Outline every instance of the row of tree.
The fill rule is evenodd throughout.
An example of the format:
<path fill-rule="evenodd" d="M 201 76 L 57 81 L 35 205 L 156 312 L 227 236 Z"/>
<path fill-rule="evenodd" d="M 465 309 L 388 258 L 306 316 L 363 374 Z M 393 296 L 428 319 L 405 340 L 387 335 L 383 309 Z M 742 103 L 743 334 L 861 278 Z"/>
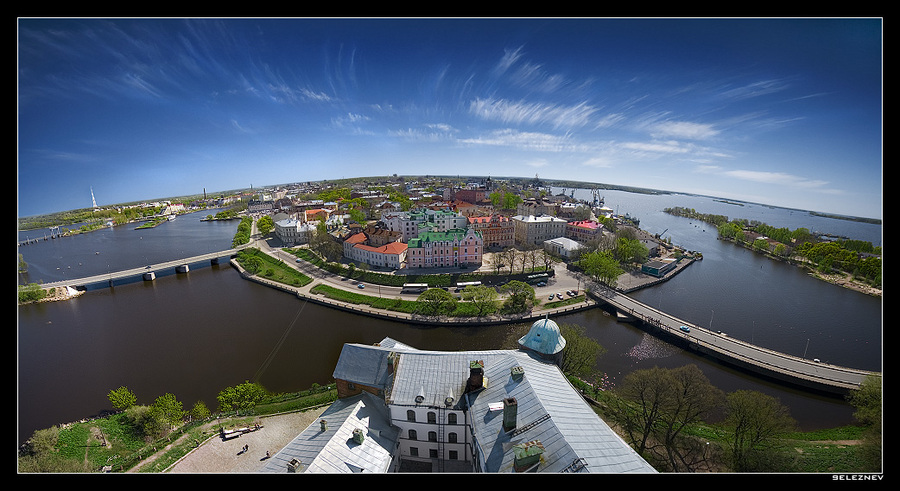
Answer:
<path fill-rule="evenodd" d="M 246 216 L 241 219 L 236 232 L 233 238 L 232 245 L 233 248 L 245 244 L 249 243 L 251 235 L 253 221 L 251 217 Z"/>
<path fill-rule="evenodd" d="M 512 280 L 498 288 L 482 285 L 468 285 L 460 293 L 459 299 L 443 288 L 429 288 L 417 298 L 416 314 L 432 316 L 441 316 L 450 315 L 457 311 L 459 301 L 464 301 L 472 308 L 465 313 L 476 316 L 484 316 L 499 313 L 506 315 L 522 314 L 531 311 L 536 302 L 536 296 L 533 287 L 522 281 Z M 500 295 L 506 296 L 501 302 Z"/>
<path fill-rule="evenodd" d="M 185 421 L 207 419 L 212 413 L 203 401 L 197 401 L 189 410 L 185 410 L 182 403 L 171 392 L 157 397 L 151 405 L 138 405 L 136 395 L 126 385 L 108 392 L 108 400 L 116 410 L 123 411 L 134 428 L 142 430 L 147 438 L 160 438 Z M 246 382 L 241 384 L 223 389 L 217 396 L 220 412 L 248 411 L 271 395 L 261 384 Z"/>
<path fill-rule="evenodd" d="M 750 231 L 761 235 L 754 238 L 750 246 L 755 250 L 787 258 L 793 258 L 811 263 L 820 271 L 826 273 L 837 271 L 848 273 L 858 278 L 863 278 L 873 284 L 880 285 L 882 281 L 882 269 L 881 246 L 872 246 L 871 242 L 856 240 L 819 240 L 805 228 L 790 230 L 786 228 L 777 228 L 762 224 L 748 226 L 738 222 L 728 222 L 718 227 L 718 232 L 721 237 L 740 243 L 747 243 Z"/>
<path fill-rule="evenodd" d="M 776 227 L 757 221 L 742 219 L 729 220 L 723 215 L 702 214 L 691 208 L 674 207 L 664 209 L 666 213 L 699 220 L 715 225 L 719 236 L 740 243 L 747 243 L 753 237 L 749 244 L 754 250 L 786 258 L 792 257 L 812 263 L 819 271 L 826 273 L 837 271 L 847 273 L 876 285 L 882 285 L 882 248 L 867 241 L 849 239 L 839 240 L 822 240 L 806 228 L 799 228 L 792 230 L 786 227 Z"/>

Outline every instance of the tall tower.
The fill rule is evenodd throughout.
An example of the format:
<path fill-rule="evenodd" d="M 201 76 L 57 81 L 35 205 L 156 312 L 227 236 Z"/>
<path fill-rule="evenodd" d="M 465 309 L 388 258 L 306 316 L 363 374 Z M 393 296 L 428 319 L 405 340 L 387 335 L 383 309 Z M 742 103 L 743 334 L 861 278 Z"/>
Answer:
<path fill-rule="evenodd" d="M 96 210 L 98 209 L 92 188 L 91 186 L 91 191 L 92 205 L 94 210 Z"/>

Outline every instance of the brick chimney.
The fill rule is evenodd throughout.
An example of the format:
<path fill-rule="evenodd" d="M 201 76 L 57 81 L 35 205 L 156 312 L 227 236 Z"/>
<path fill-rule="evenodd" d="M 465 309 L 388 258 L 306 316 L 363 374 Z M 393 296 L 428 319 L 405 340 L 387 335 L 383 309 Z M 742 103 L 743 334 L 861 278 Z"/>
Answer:
<path fill-rule="evenodd" d="M 468 393 L 482 388 L 484 381 L 484 362 L 480 360 L 470 362 L 470 374 L 466 384 L 465 392 Z"/>
<path fill-rule="evenodd" d="M 516 428 L 517 410 L 517 399 L 513 397 L 503 399 L 503 430 L 506 432 L 510 431 Z"/>

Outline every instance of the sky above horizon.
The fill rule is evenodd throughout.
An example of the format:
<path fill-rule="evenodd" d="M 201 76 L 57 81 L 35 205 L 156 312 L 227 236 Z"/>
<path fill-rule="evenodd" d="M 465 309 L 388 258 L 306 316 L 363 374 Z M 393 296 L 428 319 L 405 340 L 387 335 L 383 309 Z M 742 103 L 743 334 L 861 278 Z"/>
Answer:
<path fill-rule="evenodd" d="M 456 175 L 537 177 L 658 189 L 868 218 L 883 218 L 882 176 L 883 30 L 880 19 L 34 19 L 18 19 L 18 213 L 20 217 L 90 207 L 92 189 L 99 206 L 286 183 L 384 175 Z"/>

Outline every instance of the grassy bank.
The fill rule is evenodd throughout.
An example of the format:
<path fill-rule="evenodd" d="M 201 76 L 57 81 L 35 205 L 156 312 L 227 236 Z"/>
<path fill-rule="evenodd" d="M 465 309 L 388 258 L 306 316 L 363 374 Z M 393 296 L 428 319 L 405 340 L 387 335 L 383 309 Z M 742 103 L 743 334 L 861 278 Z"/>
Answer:
<path fill-rule="evenodd" d="M 334 385 L 326 386 L 316 386 L 301 392 L 272 395 L 252 409 L 234 413 L 218 413 L 202 420 L 185 423 L 163 438 L 147 442 L 140 428 L 136 428 L 124 412 L 95 419 L 57 426 L 35 432 L 30 442 L 31 452 L 18 455 L 18 473 L 64 473 L 127 472 L 153 455 L 153 460 L 140 468 L 140 472 L 152 473 L 161 472 L 206 440 L 218 434 L 220 428 L 251 421 L 261 416 L 304 410 L 334 401 L 338 395 Z"/>
<path fill-rule="evenodd" d="M 305 391 L 273 395 L 252 409 L 240 413 L 219 413 L 203 420 L 186 423 L 162 439 L 146 442 L 123 413 L 48 429 L 36 433 L 46 447 L 37 456 L 19 457 L 19 472 L 64 472 L 68 473 L 125 472 L 134 469 L 142 473 L 161 473 L 196 447 L 218 434 L 221 427 L 248 426 L 262 416 L 305 410 L 330 403 L 336 399 L 336 389 L 332 386 L 315 386 Z M 766 472 L 789 473 L 850 473 L 873 472 L 866 468 L 865 448 L 861 443 L 864 439 L 865 428 L 855 425 L 809 432 L 799 432 L 782 435 L 769 450 L 769 460 L 774 467 Z M 728 447 L 725 430 L 713 424 L 697 424 L 686 430 L 690 436 L 710 445 L 708 459 L 699 468 L 699 472 L 732 472 L 727 463 Z M 606 421 L 611 421 L 602 408 L 613 394 L 607 392 L 587 395 L 596 397 L 595 409 Z M 56 434 L 52 446 L 47 435 L 51 433 Z"/>
<path fill-rule="evenodd" d="M 248 248 L 240 251 L 237 256 L 237 261 L 247 272 L 261 276 L 269 280 L 292 286 L 305 286 L 313 280 L 308 276 L 278 259 L 268 255 L 255 248 Z"/>
<path fill-rule="evenodd" d="M 790 432 L 774 437 L 766 448 L 764 457 L 757 472 L 826 474 L 831 473 L 877 473 L 883 470 L 871 468 L 880 458 L 873 458 L 874 449 L 871 436 L 871 429 L 864 426 L 849 425 L 806 432 Z M 730 462 L 730 430 L 719 424 L 702 422 L 684 427 L 683 436 L 707 447 L 702 459 L 694 462 L 694 472 L 735 473 Z M 613 391 L 596 389 L 589 384 L 575 377 L 569 377 L 570 382 L 586 396 L 597 414 L 617 431 L 615 419 L 607 410 L 617 399 Z"/>

